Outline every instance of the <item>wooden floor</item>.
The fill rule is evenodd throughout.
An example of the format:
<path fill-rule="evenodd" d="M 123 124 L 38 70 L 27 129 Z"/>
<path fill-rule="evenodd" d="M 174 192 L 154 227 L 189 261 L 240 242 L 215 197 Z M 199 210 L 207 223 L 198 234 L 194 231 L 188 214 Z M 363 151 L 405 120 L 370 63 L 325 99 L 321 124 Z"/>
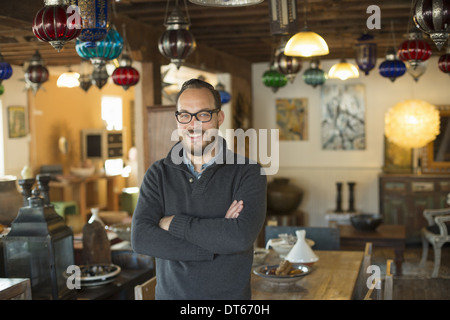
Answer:
<path fill-rule="evenodd" d="M 429 248 L 428 258 L 425 269 L 418 268 L 422 253 L 422 248 L 420 244 L 416 245 L 408 245 L 404 255 L 403 272 L 403 276 L 394 276 L 393 300 L 450 300 L 450 245 L 445 245 L 442 249 L 442 258 L 439 276 L 438 278 L 430 278 L 434 264 L 434 256 L 432 247 Z M 385 249 L 380 249 L 374 248 L 372 256 L 372 263 L 381 266 L 385 264 L 386 259 L 393 259 L 393 250 Z"/>

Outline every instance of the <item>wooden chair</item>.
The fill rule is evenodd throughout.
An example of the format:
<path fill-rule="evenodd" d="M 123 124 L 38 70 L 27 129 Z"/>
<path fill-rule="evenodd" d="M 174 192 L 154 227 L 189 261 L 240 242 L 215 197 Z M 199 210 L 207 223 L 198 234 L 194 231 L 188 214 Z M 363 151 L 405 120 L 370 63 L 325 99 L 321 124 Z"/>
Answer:
<path fill-rule="evenodd" d="M 364 298 L 366 289 L 367 289 L 367 280 L 369 276 L 369 273 L 367 273 L 367 269 L 372 263 L 372 249 L 373 245 L 370 241 L 365 244 L 365 248 L 363 260 L 361 266 L 358 277 L 355 289 L 354 298 L 358 300 L 362 300 Z"/>
<path fill-rule="evenodd" d="M 421 229 L 422 243 L 423 250 L 422 251 L 422 257 L 419 265 L 423 268 L 426 262 L 428 254 L 429 242 L 433 246 L 434 252 L 434 266 L 432 276 L 434 278 L 438 277 L 441 260 L 441 249 L 445 242 L 450 242 L 450 236 L 447 229 L 450 227 L 450 208 L 446 208 L 444 209 L 430 209 L 424 210 L 423 214 L 428 224 L 428 226 Z"/>
<path fill-rule="evenodd" d="M 380 278 L 375 279 L 364 297 L 364 300 L 374 300 L 374 298 L 372 298 L 374 290 L 377 290 L 375 299 L 378 300 L 392 300 L 393 294 L 393 275 L 391 269 L 393 261 L 394 260 L 388 259 L 386 265 L 386 274 L 384 280 Z"/>
<path fill-rule="evenodd" d="M 157 280 L 156 281 L 156 276 L 152 277 L 152 278 L 140 285 L 135 286 L 134 290 L 135 292 L 135 300 L 155 300 L 155 291 Z"/>
<path fill-rule="evenodd" d="M 279 234 L 285 233 L 295 235 L 295 230 L 305 230 L 306 234 L 306 238 L 313 240 L 315 244 L 313 248 L 315 250 L 340 250 L 340 232 L 338 228 L 324 227 L 313 227 L 291 226 L 265 226 L 265 245 L 271 239 L 275 238 L 279 238 Z"/>

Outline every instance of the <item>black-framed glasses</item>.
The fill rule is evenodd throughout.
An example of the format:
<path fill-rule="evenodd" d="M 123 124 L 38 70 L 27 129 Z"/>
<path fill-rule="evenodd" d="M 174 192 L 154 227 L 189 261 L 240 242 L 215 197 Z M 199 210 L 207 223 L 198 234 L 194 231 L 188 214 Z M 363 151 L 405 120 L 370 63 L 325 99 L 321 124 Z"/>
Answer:
<path fill-rule="evenodd" d="M 194 113 L 176 111 L 175 114 L 177 121 L 182 124 L 186 124 L 192 121 L 192 117 L 195 117 L 198 121 L 203 122 L 209 122 L 212 118 L 213 113 L 216 113 L 220 111 L 219 109 L 215 109 L 213 110 L 204 110 Z"/>

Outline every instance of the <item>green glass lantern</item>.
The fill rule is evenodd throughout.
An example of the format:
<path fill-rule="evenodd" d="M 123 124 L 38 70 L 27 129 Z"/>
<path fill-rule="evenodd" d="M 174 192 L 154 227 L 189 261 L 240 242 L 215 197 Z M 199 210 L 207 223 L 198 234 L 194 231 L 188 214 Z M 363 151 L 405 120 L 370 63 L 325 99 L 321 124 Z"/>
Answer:
<path fill-rule="evenodd" d="M 317 87 L 319 85 L 323 85 L 325 82 L 327 78 L 327 74 L 321 69 L 320 68 L 320 64 L 318 60 L 312 60 L 310 64 L 310 68 L 309 68 L 304 72 L 302 77 L 306 84 L 313 86 L 313 88 Z"/>
<path fill-rule="evenodd" d="M 283 74 L 275 70 L 273 66 L 270 69 L 265 72 L 264 73 L 262 79 L 263 84 L 268 87 L 272 88 L 273 92 L 276 92 L 280 87 L 284 87 L 287 83 L 288 81 L 287 77 Z"/>

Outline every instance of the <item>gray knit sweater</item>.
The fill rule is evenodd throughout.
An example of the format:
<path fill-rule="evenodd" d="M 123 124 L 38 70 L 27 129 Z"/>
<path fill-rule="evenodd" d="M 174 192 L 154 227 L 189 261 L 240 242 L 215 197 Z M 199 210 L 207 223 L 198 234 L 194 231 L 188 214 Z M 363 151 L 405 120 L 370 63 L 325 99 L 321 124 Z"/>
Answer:
<path fill-rule="evenodd" d="M 170 151 L 167 157 L 154 163 L 145 174 L 140 190 L 138 202 L 133 216 L 131 238 L 132 246 L 135 252 L 156 257 L 156 270 L 157 276 L 156 299 L 251 299 L 250 281 L 253 256 L 253 245 L 264 223 L 266 208 L 266 176 L 261 173 L 261 166 L 245 158 L 246 164 L 241 163 L 245 159 L 228 149 L 223 139 L 223 164 L 215 163 L 207 168 L 197 181 L 185 164 L 174 162 Z M 233 200 L 243 200 L 244 208 L 237 219 L 224 219 L 225 215 Z M 159 228 L 158 224 L 161 217 L 174 215 L 168 231 Z M 183 152 L 178 142 L 172 149 L 175 152 Z"/>

